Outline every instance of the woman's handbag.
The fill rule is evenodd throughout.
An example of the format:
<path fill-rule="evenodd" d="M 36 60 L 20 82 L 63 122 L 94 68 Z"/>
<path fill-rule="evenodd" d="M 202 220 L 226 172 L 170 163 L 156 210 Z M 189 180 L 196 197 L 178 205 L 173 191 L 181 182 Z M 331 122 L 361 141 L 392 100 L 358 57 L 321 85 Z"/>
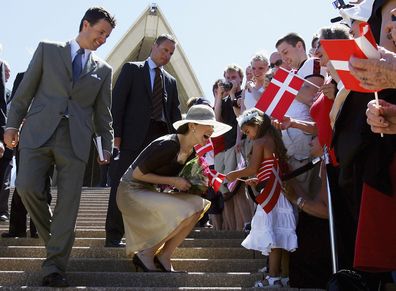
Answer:
<path fill-rule="evenodd" d="M 328 282 L 326 290 L 329 291 L 369 291 L 368 285 L 362 276 L 358 273 L 352 270 L 342 269 L 333 274 Z"/>

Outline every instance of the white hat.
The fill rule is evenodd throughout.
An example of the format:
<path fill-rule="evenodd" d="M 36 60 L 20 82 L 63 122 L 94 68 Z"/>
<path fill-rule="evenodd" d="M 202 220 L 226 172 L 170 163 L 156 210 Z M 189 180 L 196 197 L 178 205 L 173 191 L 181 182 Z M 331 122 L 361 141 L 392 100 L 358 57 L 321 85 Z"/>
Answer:
<path fill-rule="evenodd" d="M 232 127 L 226 124 L 216 121 L 214 111 L 209 106 L 205 105 L 193 105 L 188 111 L 185 118 L 181 120 L 177 121 L 173 123 L 173 127 L 177 130 L 181 126 L 188 123 L 195 123 L 205 125 L 210 125 L 214 127 L 214 131 L 211 137 L 216 137 L 221 135 L 229 131 Z"/>
<path fill-rule="evenodd" d="M 339 10 L 340 15 L 341 15 L 346 23 L 350 26 L 351 26 L 351 20 L 357 20 L 365 22 L 367 22 L 371 15 L 374 2 L 374 0 L 363 0 L 362 2 L 350 8 L 344 8 Z"/>

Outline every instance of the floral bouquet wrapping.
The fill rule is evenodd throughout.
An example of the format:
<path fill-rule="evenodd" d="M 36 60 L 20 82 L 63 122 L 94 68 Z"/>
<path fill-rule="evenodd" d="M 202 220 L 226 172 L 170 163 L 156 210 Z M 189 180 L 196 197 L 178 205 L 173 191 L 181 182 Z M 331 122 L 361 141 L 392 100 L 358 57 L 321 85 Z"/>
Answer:
<path fill-rule="evenodd" d="M 209 184 L 209 168 L 203 158 L 198 156 L 187 162 L 181 171 L 180 170 L 179 176 L 184 178 L 190 182 L 191 186 L 188 192 L 194 194 L 200 195 L 206 192 L 208 188 Z"/>

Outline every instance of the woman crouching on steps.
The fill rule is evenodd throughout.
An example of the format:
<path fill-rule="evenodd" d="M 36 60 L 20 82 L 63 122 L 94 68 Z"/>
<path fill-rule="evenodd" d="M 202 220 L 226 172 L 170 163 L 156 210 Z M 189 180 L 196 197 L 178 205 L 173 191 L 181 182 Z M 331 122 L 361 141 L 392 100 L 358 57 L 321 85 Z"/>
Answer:
<path fill-rule="evenodd" d="M 175 122 L 173 125 L 176 130 L 176 134 L 169 134 L 155 140 L 142 151 L 123 176 L 117 192 L 117 203 L 122 215 L 125 228 L 126 250 L 128 256 L 133 256 L 133 262 L 137 269 L 141 269 L 146 272 L 155 272 L 160 271 L 175 272 L 171 263 L 172 254 L 190 232 L 210 205 L 209 201 L 189 192 L 191 185 L 187 179 L 177 176 L 185 164 L 195 157 L 194 145 L 199 144 L 204 146 L 210 138 L 218 136 L 228 131 L 232 127 L 216 121 L 213 110 L 205 105 L 195 105 L 190 108 L 185 119 Z M 160 192 L 158 185 L 169 185 L 177 191 L 165 192 Z"/>

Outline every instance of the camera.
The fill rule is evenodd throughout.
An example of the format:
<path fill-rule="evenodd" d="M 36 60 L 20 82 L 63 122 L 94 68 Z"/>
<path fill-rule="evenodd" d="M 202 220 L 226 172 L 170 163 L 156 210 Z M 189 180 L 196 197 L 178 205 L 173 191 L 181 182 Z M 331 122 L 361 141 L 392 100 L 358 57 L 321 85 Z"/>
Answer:
<path fill-rule="evenodd" d="M 222 83 L 222 87 L 223 87 L 225 91 L 230 91 L 232 89 L 233 85 L 231 82 L 225 81 L 223 82 Z"/>
<path fill-rule="evenodd" d="M 342 0 L 335 0 L 337 1 L 333 1 L 332 3 L 335 9 L 341 9 L 350 8 L 354 6 L 350 4 L 344 4 L 346 3 Z"/>

